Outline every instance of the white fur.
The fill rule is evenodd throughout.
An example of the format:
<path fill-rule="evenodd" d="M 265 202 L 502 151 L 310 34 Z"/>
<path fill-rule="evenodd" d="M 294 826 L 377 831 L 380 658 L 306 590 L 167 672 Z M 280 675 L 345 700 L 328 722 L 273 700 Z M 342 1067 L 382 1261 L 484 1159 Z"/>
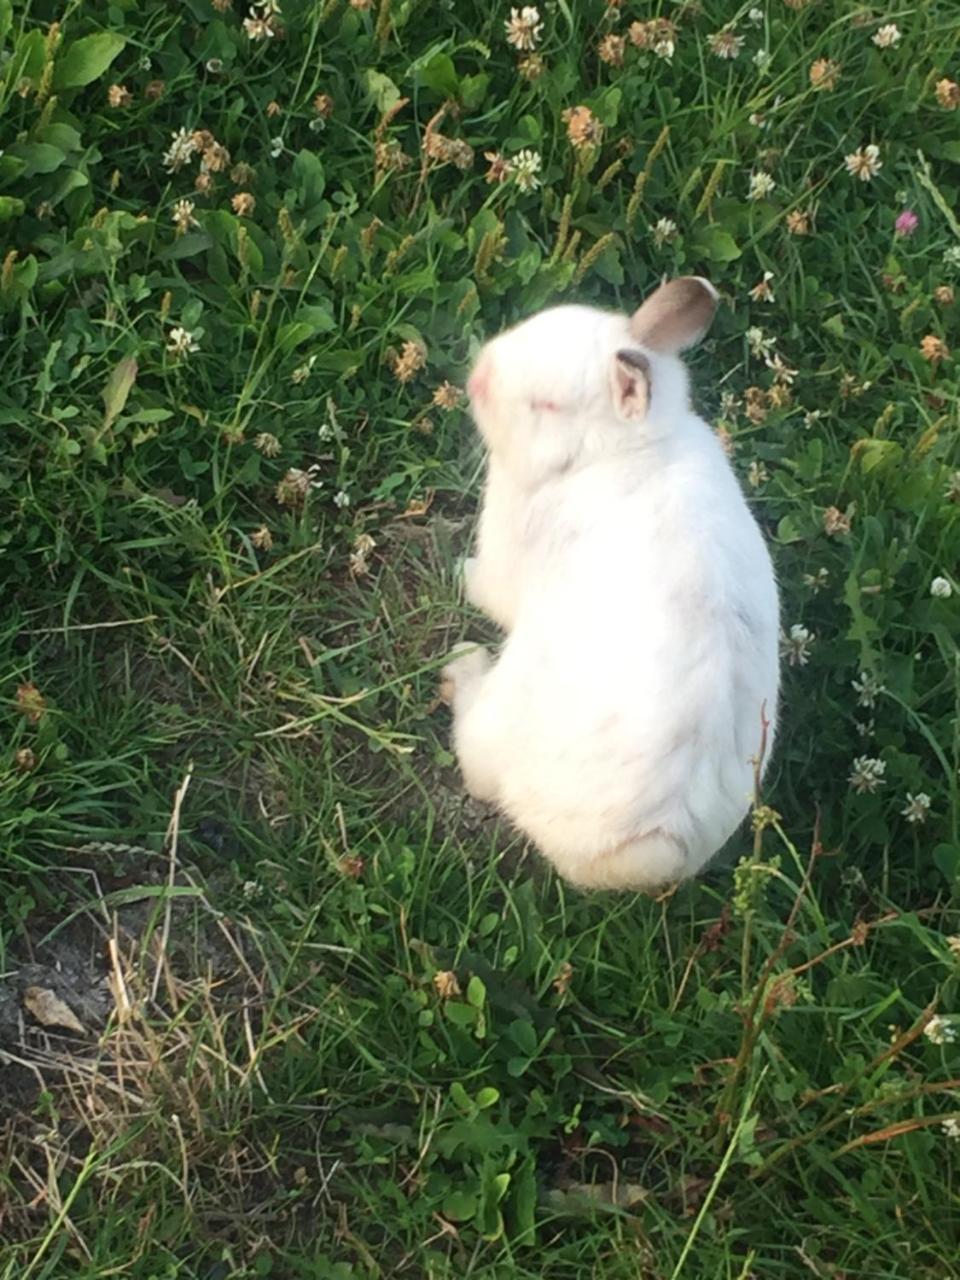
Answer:
<path fill-rule="evenodd" d="M 735 831 L 751 804 L 765 708 L 769 759 L 778 697 L 778 603 L 770 555 L 712 430 L 690 408 L 685 367 L 675 356 L 643 347 L 650 366 L 647 412 L 639 419 L 618 415 L 612 374 L 618 349 L 640 350 L 627 317 L 569 305 L 542 312 L 486 345 L 470 382 L 475 418 L 491 452 L 475 560 L 466 562 L 467 597 L 509 633 L 496 662 L 478 648 L 460 653 L 443 672 L 454 710 L 454 744 L 467 789 L 505 812 L 570 881 L 585 886 L 654 889 L 696 873 Z"/>

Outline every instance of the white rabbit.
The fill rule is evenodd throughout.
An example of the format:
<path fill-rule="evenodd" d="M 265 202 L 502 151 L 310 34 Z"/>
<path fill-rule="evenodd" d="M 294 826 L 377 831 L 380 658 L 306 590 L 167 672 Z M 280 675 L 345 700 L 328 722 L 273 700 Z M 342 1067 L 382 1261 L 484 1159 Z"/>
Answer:
<path fill-rule="evenodd" d="M 476 558 L 465 563 L 467 597 L 509 633 L 496 661 L 477 646 L 461 646 L 443 673 L 443 694 L 453 707 L 455 749 L 467 788 L 476 798 L 497 805 L 573 883 L 587 887 L 657 889 L 696 873 L 737 829 L 752 803 L 757 763 L 769 760 L 778 700 L 778 601 L 771 557 L 713 431 L 690 407 L 687 372 L 677 354 L 700 338 L 712 320 L 718 295 L 707 281 L 685 276 L 657 288 L 632 317 L 579 306 L 548 308 L 485 345 L 467 385 L 475 418 L 490 453 Z"/>

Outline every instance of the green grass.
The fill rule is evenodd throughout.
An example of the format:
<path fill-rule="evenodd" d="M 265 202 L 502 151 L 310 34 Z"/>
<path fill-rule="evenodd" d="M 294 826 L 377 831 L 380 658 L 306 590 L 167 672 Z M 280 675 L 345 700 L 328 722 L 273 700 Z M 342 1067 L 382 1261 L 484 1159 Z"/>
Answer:
<path fill-rule="evenodd" d="M 250 40 L 242 3 L 221 13 L 207 0 L 0 0 L 0 325 L 0 674 L 0 1276 L 3 1280 L 443 1277 L 641 1280 L 937 1280 L 958 1274 L 960 1121 L 960 815 L 960 423 L 956 366 L 960 279 L 960 118 L 940 80 L 960 80 L 960 29 L 951 0 L 880 12 L 844 0 L 735 6 L 726 0 L 660 7 L 678 22 L 672 62 L 627 43 L 622 68 L 597 57 L 599 41 L 657 13 L 640 4 L 542 3 L 541 77 L 521 75 L 498 9 L 472 2 L 283 0 L 275 37 Z M 444 380 L 460 388 L 479 342 L 508 323 L 562 297 L 629 309 L 666 273 L 708 274 L 726 300 L 692 366 L 698 404 L 723 430 L 774 552 L 796 662 L 785 666 L 783 729 L 758 818 L 702 878 L 665 901 L 573 893 L 511 830 L 462 795 L 435 686 L 444 654 L 463 634 L 495 636 L 461 602 L 455 565 L 469 545 L 483 462 L 464 411 L 431 403 Z M 231 155 L 198 194 L 199 155 L 167 173 L 161 159 L 178 129 L 207 130 Z M 540 154 L 540 188 L 485 183 L 485 152 Z M 59 991 L 85 1029 L 43 1028 L 22 1003 L 29 984 Z M 599 147 L 574 149 L 562 113 L 584 104 L 604 127 Z M 876 142 L 883 166 L 870 182 L 848 175 L 843 157 Z M 708 38 L 731 22 L 746 40 L 734 61 L 713 55 Z M 394 368 L 405 343 L 422 344 L 423 366 L 403 383 Z M 758 356 L 757 326 L 796 375 L 792 383 Z M 850 785 L 858 756 L 883 762 L 873 791 Z M 833 88 L 811 89 L 808 68 L 823 57 L 840 64 Z M 437 132 L 474 148 L 471 163 L 444 163 Z M 322 483 L 294 502 L 282 483 L 292 467 Z M 178 357 L 167 349 L 179 325 L 198 347 Z M 763 199 L 747 199 L 756 172 L 776 182 Z M 871 40 L 884 21 L 902 32 L 888 49 Z M 903 208 L 920 218 L 914 235 L 894 234 Z M 930 798 L 923 823 L 903 815 L 919 794 Z M 775 301 L 749 297 L 769 270 Z M 809 214 L 809 235 L 790 233 L 790 213 Z"/>

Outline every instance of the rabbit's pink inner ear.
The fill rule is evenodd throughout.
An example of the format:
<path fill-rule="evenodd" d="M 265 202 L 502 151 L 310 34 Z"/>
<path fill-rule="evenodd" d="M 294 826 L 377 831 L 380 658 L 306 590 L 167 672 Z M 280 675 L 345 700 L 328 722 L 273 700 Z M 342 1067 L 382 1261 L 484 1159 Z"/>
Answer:
<path fill-rule="evenodd" d="M 695 344 L 706 332 L 712 322 L 719 296 L 713 286 L 702 277 L 687 276 L 678 278 L 662 285 L 644 301 L 632 318 L 630 324 L 631 335 L 639 342 L 653 350 L 669 354 L 675 354 Z"/>
<path fill-rule="evenodd" d="M 649 362 L 642 352 L 624 349 L 616 354 L 613 369 L 613 397 L 616 414 L 623 420 L 635 420 L 644 418 L 649 404 L 650 390 Z"/>

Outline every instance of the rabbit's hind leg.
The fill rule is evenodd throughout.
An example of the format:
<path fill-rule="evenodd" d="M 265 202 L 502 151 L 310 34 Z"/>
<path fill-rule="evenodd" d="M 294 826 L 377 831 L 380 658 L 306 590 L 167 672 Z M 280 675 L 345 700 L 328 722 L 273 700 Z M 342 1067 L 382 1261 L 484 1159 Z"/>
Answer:
<path fill-rule="evenodd" d="M 658 829 L 630 839 L 612 850 L 599 854 L 586 863 L 577 866 L 571 878 L 585 888 L 592 888 L 641 891 L 653 896 L 663 896 L 689 875 L 686 850 L 677 839 Z"/>

